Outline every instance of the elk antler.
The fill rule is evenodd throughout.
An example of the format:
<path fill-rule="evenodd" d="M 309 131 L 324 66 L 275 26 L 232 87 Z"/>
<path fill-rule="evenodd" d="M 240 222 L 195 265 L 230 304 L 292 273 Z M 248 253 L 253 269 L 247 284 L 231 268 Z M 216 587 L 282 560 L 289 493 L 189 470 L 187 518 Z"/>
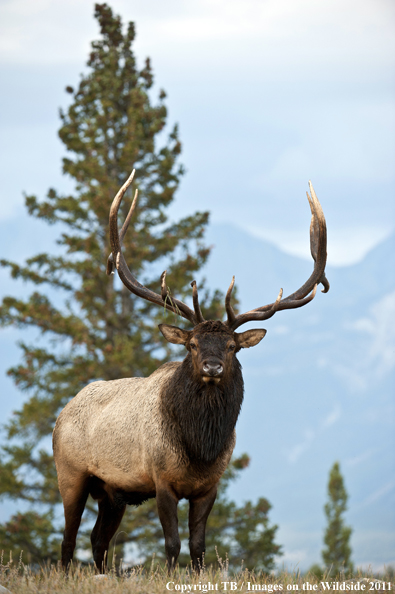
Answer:
<path fill-rule="evenodd" d="M 275 302 L 271 304 L 266 305 L 236 316 L 230 303 L 232 290 L 234 285 L 234 276 L 226 294 L 225 305 L 228 319 L 226 323 L 233 331 L 244 323 L 252 321 L 260 321 L 265 320 L 273 316 L 277 311 L 301 307 L 311 301 L 315 296 L 318 284 L 320 283 L 325 287 L 321 292 L 327 293 L 330 287 L 329 283 L 325 275 L 325 268 L 327 256 L 326 248 L 327 244 L 327 239 L 326 222 L 322 208 L 310 181 L 309 185 L 311 196 L 306 192 L 312 215 L 310 229 L 310 242 L 311 254 L 315 263 L 313 271 L 309 279 L 296 291 L 282 300 L 282 288 Z"/>
<path fill-rule="evenodd" d="M 192 282 L 194 311 L 181 301 L 171 296 L 166 283 L 166 271 L 163 272 L 160 279 L 161 285 L 161 295 L 157 294 L 140 283 L 134 276 L 129 269 L 122 253 L 122 243 L 136 206 L 138 191 L 136 190 L 131 207 L 123 225 L 120 234 L 118 230 L 117 214 L 123 197 L 126 191 L 133 181 L 135 171 L 134 169 L 130 176 L 120 189 L 116 195 L 111 206 L 109 218 L 110 228 L 110 239 L 112 252 L 109 257 L 107 263 L 107 274 L 112 274 L 115 266 L 124 285 L 134 294 L 160 306 L 164 307 L 168 310 L 187 319 L 194 325 L 204 321 L 199 304 L 196 282 Z"/>

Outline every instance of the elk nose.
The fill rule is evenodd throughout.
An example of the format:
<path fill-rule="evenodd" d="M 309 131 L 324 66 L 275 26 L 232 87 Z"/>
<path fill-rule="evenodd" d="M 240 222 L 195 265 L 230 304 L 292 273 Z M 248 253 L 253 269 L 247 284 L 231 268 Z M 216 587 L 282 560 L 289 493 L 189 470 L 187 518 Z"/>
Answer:
<path fill-rule="evenodd" d="M 221 375 L 223 371 L 223 367 L 221 364 L 217 363 L 211 363 L 207 361 L 203 363 L 203 371 L 207 376 L 216 377 L 220 376 Z"/>

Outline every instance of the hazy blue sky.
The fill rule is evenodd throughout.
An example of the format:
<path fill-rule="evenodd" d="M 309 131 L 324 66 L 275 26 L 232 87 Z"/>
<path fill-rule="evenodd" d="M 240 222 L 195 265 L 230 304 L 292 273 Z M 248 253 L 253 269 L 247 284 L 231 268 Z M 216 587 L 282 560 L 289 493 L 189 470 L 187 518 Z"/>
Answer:
<path fill-rule="evenodd" d="M 151 56 L 158 87 L 167 90 L 170 120 L 179 122 L 187 171 L 175 207 L 179 216 L 199 207 L 212 210 L 212 220 L 232 222 L 262 238 L 270 239 L 289 252 L 308 257 L 308 205 L 303 195 L 311 178 L 327 216 L 329 231 L 329 261 L 335 265 L 357 261 L 370 248 L 394 229 L 395 98 L 395 4 L 389 0 L 204 0 L 193 2 L 182 0 L 115 0 L 110 4 L 125 21 L 134 20 L 137 26 L 136 54 L 141 63 L 146 56 Z M 59 175 L 62 147 L 55 134 L 59 126 L 58 107 L 66 105 L 70 97 L 63 92 L 66 84 L 76 84 L 86 62 L 90 41 L 99 35 L 91 0 L 0 0 L 1 152 L 0 217 L 17 226 L 23 203 L 22 191 L 42 195 L 49 187 L 68 188 L 68 182 Z"/>

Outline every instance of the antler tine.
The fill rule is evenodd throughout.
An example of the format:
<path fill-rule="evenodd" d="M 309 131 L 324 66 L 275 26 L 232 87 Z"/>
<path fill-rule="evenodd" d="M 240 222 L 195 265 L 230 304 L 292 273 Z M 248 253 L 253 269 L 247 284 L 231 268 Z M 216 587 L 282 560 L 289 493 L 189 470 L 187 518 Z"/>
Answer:
<path fill-rule="evenodd" d="M 169 295 L 169 292 L 166 281 L 166 277 L 167 271 L 165 270 L 162 274 L 160 278 L 161 288 L 161 296 L 163 301 L 167 301 L 166 300 Z"/>
<path fill-rule="evenodd" d="M 225 301 L 225 307 L 227 315 L 227 323 L 230 327 L 236 319 L 236 315 L 231 304 L 231 297 L 235 282 L 235 276 L 233 276 L 229 287 L 226 294 Z"/>
<path fill-rule="evenodd" d="M 325 243 L 326 241 L 326 225 L 324 215 L 320 204 L 313 188 L 311 181 L 309 181 L 309 185 L 311 197 L 307 191 L 306 193 L 309 203 L 312 216 L 311 218 L 310 231 L 310 244 L 311 254 L 315 262 L 317 261 L 318 251 L 318 247 L 320 236 L 320 227 L 315 205 L 317 204 L 320 210 L 320 214 L 324 221 L 325 229 Z M 324 286 L 323 293 L 329 292 L 330 284 L 326 277 L 325 273 L 324 271 L 319 282 Z M 325 257 L 326 259 L 326 252 Z"/>
<path fill-rule="evenodd" d="M 113 254 L 112 253 L 108 256 L 106 268 L 106 273 L 108 276 L 113 275 L 115 271 L 114 268 Z"/>
<path fill-rule="evenodd" d="M 191 286 L 193 290 L 193 302 L 195 314 L 199 324 L 205 321 L 201 311 L 199 302 L 198 295 L 197 285 L 195 280 L 191 281 Z"/>
<path fill-rule="evenodd" d="M 303 298 L 290 301 L 286 302 L 287 301 L 283 300 L 278 309 L 279 310 L 292 309 L 301 307 L 313 300 L 316 294 L 318 284 L 316 283 L 313 288 L 313 289 L 310 294 Z"/>
<path fill-rule="evenodd" d="M 119 242 L 122 247 L 124 237 L 128 228 L 136 206 L 138 194 L 138 189 L 136 189 L 133 201 L 130 209 L 123 225 L 121 231 L 119 235 Z M 113 269 L 115 268 L 113 260 L 113 254 L 111 253 L 108 258 L 107 263 L 107 267 L 106 271 L 107 275 L 114 274 L 115 270 Z"/>
<path fill-rule="evenodd" d="M 317 257 L 318 244 L 319 238 L 319 224 L 317 219 L 313 202 L 308 192 L 306 190 L 306 195 L 308 200 L 311 212 L 310 235 L 310 249 L 312 258 L 316 261 Z"/>
<path fill-rule="evenodd" d="M 135 209 L 137 203 L 138 193 L 138 189 L 136 189 L 135 192 L 131 207 L 126 218 L 119 235 L 120 244 L 122 245 L 125 236 Z"/>
<path fill-rule="evenodd" d="M 315 263 L 313 271 L 308 280 L 295 292 L 283 299 L 279 296 L 275 303 L 259 307 L 244 314 L 239 315 L 229 324 L 232 330 L 249 321 L 258 320 L 265 320 L 272 316 L 277 311 L 301 307 L 312 300 L 315 297 L 318 284 L 322 284 L 324 288 L 322 292 L 326 293 L 330 287 L 329 283 L 325 276 L 327 235 L 325 217 L 322 208 L 310 181 L 309 186 L 311 195 L 307 194 L 312 216 L 310 227 L 310 244 L 311 254 Z"/>
<path fill-rule="evenodd" d="M 129 177 L 119 190 L 114 199 L 110 211 L 110 241 L 111 239 L 111 221 L 113 213 L 114 205 L 116 210 L 116 216 L 118 212 L 119 206 L 126 191 L 131 184 L 134 178 L 135 172 L 134 168 Z M 118 230 L 117 219 L 115 218 L 116 223 L 118 250 L 116 251 L 120 251 L 120 247 L 134 211 L 137 198 L 137 189 L 136 191 L 133 202 L 121 231 L 119 238 L 118 237 Z M 112 251 L 108 258 L 106 271 L 107 275 L 114 274 L 115 270 L 115 265 Z"/>
<path fill-rule="evenodd" d="M 127 189 L 133 181 L 135 170 L 125 182 L 116 195 L 111 206 L 110 213 L 110 239 L 112 251 L 107 264 L 107 273 L 111 273 L 115 265 L 119 275 L 124 285 L 134 294 L 160 306 L 164 307 L 170 311 L 187 319 L 194 325 L 198 323 L 194 312 L 184 303 L 174 298 L 162 300 L 163 292 L 165 290 L 165 298 L 168 294 L 168 292 L 165 280 L 165 272 L 161 279 L 161 285 L 162 297 L 140 283 L 134 276 L 129 269 L 122 253 L 122 240 L 123 240 L 135 208 L 137 199 L 137 191 L 135 194 L 133 202 L 120 234 L 118 230 L 117 214 L 123 197 Z"/>

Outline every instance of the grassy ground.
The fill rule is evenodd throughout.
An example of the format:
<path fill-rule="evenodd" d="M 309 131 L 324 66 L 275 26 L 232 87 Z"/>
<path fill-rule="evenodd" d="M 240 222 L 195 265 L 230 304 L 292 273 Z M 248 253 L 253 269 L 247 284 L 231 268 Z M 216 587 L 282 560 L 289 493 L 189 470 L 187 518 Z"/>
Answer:
<path fill-rule="evenodd" d="M 250 572 L 242 569 L 237 573 L 229 572 L 223 564 L 218 570 L 204 568 L 201 574 L 197 575 L 188 568 L 177 571 L 170 576 L 157 564 L 153 563 L 150 570 L 139 568 L 115 570 L 110 570 L 106 576 L 97 576 L 91 567 L 77 567 L 66 577 L 59 567 L 30 568 L 20 563 L 6 562 L 0 561 L 0 584 L 14 594 L 127 594 L 157 594 L 195 592 L 201 593 L 220 592 L 235 594 L 262 591 L 270 594 L 278 592 L 324 592 L 322 581 L 331 583 L 335 582 L 335 591 L 377 593 L 394 591 L 394 578 L 392 570 L 378 580 L 368 573 L 358 573 L 351 579 L 345 580 L 343 576 L 332 577 L 324 576 L 323 581 L 310 574 L 302 575 L 298 572 L 280 572 L 274 575 Z M 0 586 L 0 593 L 4 593 Z"/>

